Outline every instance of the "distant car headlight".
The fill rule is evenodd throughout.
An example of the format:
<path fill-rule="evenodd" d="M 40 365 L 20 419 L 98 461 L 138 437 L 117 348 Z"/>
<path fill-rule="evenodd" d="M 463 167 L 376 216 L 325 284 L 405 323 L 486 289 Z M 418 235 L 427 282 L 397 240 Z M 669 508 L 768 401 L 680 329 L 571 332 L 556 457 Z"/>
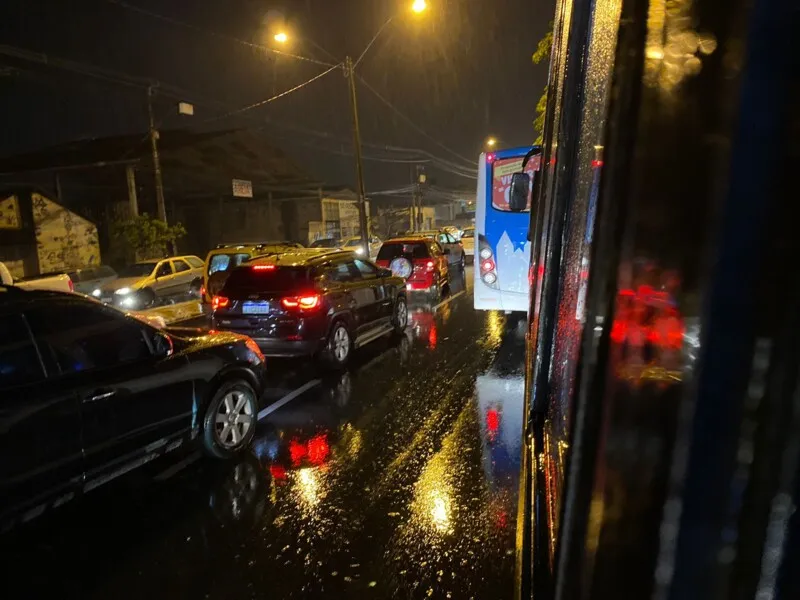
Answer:
<path fill-rule="evenodd" d="M 137 301 L 138 300 L 134 297 L 136 296 L 130 296 L 129 294 L 129 296 L 125 298 L 121 301 L 121 305 L 124 307 L 128 308 L 132 308 L 136 305 Z"/>
<path fill-rule="evenodd" d="M 98 289 L 93 290 L 91 295 L 94 297 L 99 298 L 101 295 L 101 291 L 98 287 Z"/>
<path fill-rule="evenodd" d="M 356 248 L 355 252 L 360 255 L 363 255 L 365 251 L 364 252 L 364 248 L 359 246 L 359 247 Z"/>
<path fill-rule="evenodd" d="M 117 289 L 114 293 L 117 295 L 126 295 L 131 293 L 132 292 L 131 288 L 127 287 L 122 287 L 124 288 Z"/>

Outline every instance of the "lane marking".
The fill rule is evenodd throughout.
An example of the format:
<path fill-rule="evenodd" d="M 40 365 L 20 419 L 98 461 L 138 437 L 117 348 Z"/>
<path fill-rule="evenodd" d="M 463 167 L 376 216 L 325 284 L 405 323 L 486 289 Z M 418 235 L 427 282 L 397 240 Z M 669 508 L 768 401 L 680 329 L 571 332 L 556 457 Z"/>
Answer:
<path fill-rule="evenodd" d="M 201 458 L 203 452 L 197 451 L 187 457 L 154 477 L 154 481 L 163 481 L 172 477 L 180 471 L 192 464 Z"/>
<path fill-rule="evenodd" d="M 434 312 L 444 305 L 448 303 L 465 294 L 467 290 L 463 290 L 455 294 L 450 296 L 438 304 L 433 307 Z"/>
<path fill-rule="evenodd" d="M 320 384 L 322 380 L 318 379 L 315 379 L 308 382 L 302 386 L 289 393 L 269 406 L 263 409 L 258 414 L 256 419 L 260 421 L 286 404 L 299 396 L 308 390 Z"/>

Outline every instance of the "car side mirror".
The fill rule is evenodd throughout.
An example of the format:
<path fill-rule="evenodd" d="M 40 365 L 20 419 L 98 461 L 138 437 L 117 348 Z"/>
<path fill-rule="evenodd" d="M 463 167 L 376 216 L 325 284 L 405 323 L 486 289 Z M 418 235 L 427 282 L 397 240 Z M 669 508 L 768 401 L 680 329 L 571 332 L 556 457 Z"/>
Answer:
<path fill-rule="evenodd" d="M 153 349 L 156 356 L 162 358 L 170 356 L 173 352 L 174 347 L 172 339 L 167 334 L 160 332 L 155 332 L 153 338 Z"/>
<path fill-rule="evenodd" d="M 522 212 L 527 209 L 528 199 L 530 192 L 530 183 L 531 179 L 529 173 L 521 172 L 512 175 L 509 197 L 509 209 L 513 212 Z"/>

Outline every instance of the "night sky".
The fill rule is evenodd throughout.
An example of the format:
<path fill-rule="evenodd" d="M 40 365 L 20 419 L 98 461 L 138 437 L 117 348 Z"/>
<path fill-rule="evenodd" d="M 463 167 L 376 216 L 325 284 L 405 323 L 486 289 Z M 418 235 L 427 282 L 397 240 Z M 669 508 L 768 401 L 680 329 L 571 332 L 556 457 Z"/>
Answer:
<path fill-rule="evenodd" d="M 531 143 L 535 104 L 546 80 L 546 65 L 533 65 L 530 57 L 553 15 L 552 0 L 431 0 L 425 18 L 410 18 L 406 3 L 395 0 L 302 0 L 279 2 L 260 0 L 131 0 L 122 1 L 197 28 L 166 22 L 108 0 L 4 0 L 0 5 L 1 44 L 111 70 L 114 78 L 138 78 L 162 81 L 171 97 L 160 96 L 156 103 L 157 120 L 162 128 L 222 129 L 242 126 L 262 133 L 314 176 L 335 185 L 354 183 L 350 118 L 346 82 L 338 70 L 266 106 L 221 118 L 226 113 L 265 99 L 301 83 L 326 70 L 326 66 L 270 54 L 229 38 L 260 44 L 271 39 L 270 29 L 285 26 L 293 36 L 292 44 L 281 49 L 329 63 L 332 59 L 302 38 L 310 39 L 337 57 L 359 54 L 393 11 L 405 15 L 395 20 L 371 49 L 358 70 L 363 79 L 430 137 L 415 129 L 359 82 L 358 89 L 368 193 L 409 184 L 411 164 L 420 154 L 381 150 L 379 144 L 419 149 L 470 169 L 470 164 L 455 155 L 475 161 L 486 136 L 492 133 L 504 147 Z M 143 88 L 96 79 L 4 55 L 0 55 L 0 107 L 5 121 L 0 153 L 8 155 L 75 139 L 146 131 L 146 96 Z M 474 182 L 447 171 L 454 170 L 440 161 L 426 165 L 430 177 L 446 188 L 472 188 Z M 195 117 L 177 116 L 174 99 L 180 94 L 195 105 Z"/>

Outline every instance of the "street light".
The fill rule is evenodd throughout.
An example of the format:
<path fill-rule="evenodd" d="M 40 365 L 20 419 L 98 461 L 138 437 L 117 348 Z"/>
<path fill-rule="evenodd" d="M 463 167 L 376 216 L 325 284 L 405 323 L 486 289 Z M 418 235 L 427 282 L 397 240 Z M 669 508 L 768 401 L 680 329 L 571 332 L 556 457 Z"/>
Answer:
<path fill-rule="evenodd" d="M 486 140 L 486 144 L 489 148 L 493 148 L 496 146 L 497 142 L 496 138 L 492 137 L 490 137 Z"/>
<path fill-rule="evenodd" d="M 359 223 L 361 231 L 361 244 L 364 249 L 369 249 L 369 236 L 366 209 L 366 197 L 363 170 L 362 148 L 359 122 L 355 81 L 355 69 L 381 34 L 396 19 L 393 14 L 379 29 L 355 61 L 348 54 L 343 62 L 344 76 L 348 79 L 349 95 L 352 112 L 353 129 L 357 174 L 358 193 Z M 411 6 L 411 11 L 418 15 L 426 11 L 428 7 L 426 0 L 414 0 Z M 288 35 L 281 31 L 274 36 L 275 41 L 282 44 L 288 41 Z M 332 54 L 311 40 L 307 39 L 311 44 L 331 57 Z"/>

